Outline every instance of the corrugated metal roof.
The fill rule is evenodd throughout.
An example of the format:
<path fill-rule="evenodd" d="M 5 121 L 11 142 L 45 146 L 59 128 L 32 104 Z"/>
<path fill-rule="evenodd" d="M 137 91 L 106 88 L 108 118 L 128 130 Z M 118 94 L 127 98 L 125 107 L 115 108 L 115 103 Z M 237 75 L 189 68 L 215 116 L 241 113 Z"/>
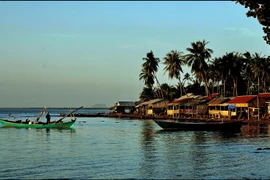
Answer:
<path fill-rule="evenodd" d="M 187 102 L 183 105 L 185 106 L 189 106 L 196 105 L 202 102 L 200 101 L 202 100 L 193 100 L 188 102 Z"/>
<path fill-rule="evenodd" d="M 225 102 L 231 100 L 228 98 L 216 98 L 208 102 L 209 105 L 220 104 L 224 103 Z"/>
<path fill-rule="evenodd" d="M 260 98 L 269 99 L 270 99 L 270 93 L 259 93 L 258 95 Z"/>
<path fill-rule="evenodd" d="M 174 104 L 186 101 L 190 99 L 193 99 L 191 98 L 181 98 L 183 99 L 178 99 L 173 101 L 172 103 L 174 103 Z"/>
<path fill-rule="evenodd" d="M 220 94 L 218 93 L 214 93 L 205 98 L 205 100 L 210 100 L 214 98 Z"/>
<path fill-rule="evenodd" d="M 136 106 L 135 105 L 135 102 L 133 101 L 119 101 L 115 104 L 118 106 L 132 107 Z"/>
<path fill-rule="evenodd" d="M 256 95 L 250 95 L 246 96 L 238 96 L 234 98 L 227 102 L 228 104 L 239 103 L 247 103 L 253 99 L 256 98 Z"/>
<path fill-rule="evenodd" d="M 138 106 L 146 105 L 156 103 L 163 100 L 164 99 L 152 99 L 154 100 L 150 100 L 139 104 Z"/>

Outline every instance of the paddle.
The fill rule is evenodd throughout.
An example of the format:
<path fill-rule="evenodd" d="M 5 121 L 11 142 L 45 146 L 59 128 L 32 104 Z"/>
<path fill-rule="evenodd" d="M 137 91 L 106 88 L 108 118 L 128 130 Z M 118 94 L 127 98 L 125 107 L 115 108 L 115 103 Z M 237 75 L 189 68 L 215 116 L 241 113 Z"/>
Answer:
<path fill-rule="evenodd" d="M 45 113 L 46 107 L 44 107 L 41 112 L 37 117 L 35 122 L 39 122 L 38 121 L 43 114 Z"/>
<path fill-rule="evenodd" d="M 64 117 L 60 118 L 61 119 L 54 121 L 57 123 L 61 121 L 68 116 L 80 109 L 84 107 L 82 106 L 72 111 L 68 114 L 64 115 Z"/>

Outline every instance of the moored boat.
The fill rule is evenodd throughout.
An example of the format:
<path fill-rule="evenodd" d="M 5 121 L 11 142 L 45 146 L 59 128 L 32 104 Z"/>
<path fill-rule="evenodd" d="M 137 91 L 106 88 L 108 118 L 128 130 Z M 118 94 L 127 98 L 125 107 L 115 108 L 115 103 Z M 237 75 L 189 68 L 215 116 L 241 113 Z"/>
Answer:
<path fill-rule="evenodd" d="M 166 120 L 154 119 L 154 120 L 159 126 L 165 130 L 176 130 L 195 131 L 239 131 L 241 130 L 242 122 L 240 121 L 204 121 L 200 120 L 196 121 L 191 121 L 171 120 Z"/>
<path fill-rule="evenodd" d="M 48 123 L 50 124 L 40 122 L 36 123 L 32 123 L 17 121 L 12 121 L 0 119 L 0 124 L 4 125 L 3 126 L 3 127 L 7 127 L 24 128 L 72 128 L 74 125 L 77 119 L 66 122 L 60 122 Z"/>

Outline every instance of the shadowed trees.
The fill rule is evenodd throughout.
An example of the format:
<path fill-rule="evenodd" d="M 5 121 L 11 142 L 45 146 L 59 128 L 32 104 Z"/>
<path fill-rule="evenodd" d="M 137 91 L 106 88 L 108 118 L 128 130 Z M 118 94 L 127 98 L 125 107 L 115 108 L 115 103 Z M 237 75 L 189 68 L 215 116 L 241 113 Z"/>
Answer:
<path fill-rule="evenodd" d="M 156 98 L 162 98 L 170 100 L 177 98 L 183 94 L 183 91 L 190 93 L 201 95 L 205 94 L 206 96 L 212 93 L 219 93 L 225 97 L 237 96 L 246 94 L 250 95 L 262 92 L 266 92 L 270 90 L 270 57 L 265 57 L 258 53 L 251 54 L 250 52 L 246 51 L 245 53 L 233 52 L 227 53 L 220 57 L 211 58 L 212 49 L 206 48 L 207 41 L 200 41 L 192 42 L 190 47 L 186 49 L 188 53 L 187 54 L 174 50 L 170 51 L 163 59 L 164 69 L 164 74 L 168 72 L 168 79 L 176 78 L 179 83 L 173 86 L 166 83 L 159 85 L 156 75 L 158 68 L 159 59 L 154 57 L 153 51 L 148 52 L 146 58 L 143 58 L 144 61 L 139 78 L 144 81 L 145 86 L 140 94 L 140 99 L 144 101 Z M 181 75 L 184 66 L 191 67 L 192 76 L 188 73 L 184 74 L 181 81 Z M 156 80 L 159 86 L 154 88 L 153 86 Z M 184 84 L 188 82 L 187 86 Z"/>

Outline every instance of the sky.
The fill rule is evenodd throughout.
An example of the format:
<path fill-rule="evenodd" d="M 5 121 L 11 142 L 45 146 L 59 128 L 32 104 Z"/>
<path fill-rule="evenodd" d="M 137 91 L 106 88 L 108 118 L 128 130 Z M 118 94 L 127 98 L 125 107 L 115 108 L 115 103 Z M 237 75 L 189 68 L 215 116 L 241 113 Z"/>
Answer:
<path fill-rule="evenodd" d="M 0 107 L 90 107 L 96 104 L 105 104 L 108 108 L 118 101 L 137 101 L 145 83 L 139 79 L 143 57 L 152 50 L 155 56 L 162 60 L 170 50 L 177 50 L 187 54 L 186 48 L 190 47 L 191 42 L 208 40 L 207 48 L 211 48 L 214 52 L 211 57 L 219 57 L 233 51 L 243 52 L 248 51 L 252 53 L 257 52 L 270 56 L 270 46 L 266 44 L 262 37 L 264 34 L 261 26 L 256 19 L 246 17 L 246 9 L 240 5 L 230 1 L 175 1 L 171 2 L 163 1 L 123 1 L 119 2 L 115 1 L 108 2 L 104 1 L 88 1 L 74 2 L 70 1 L 52 2 L 46 1 L 42 2 L 34 1 L 30 2 L 0 1 Z M 160 64 L 157 76 L 160 82 L 176 85 L 178 81 L 168 79 L 168 74 L 163 71 L 164 65 Z M 184 67 L 184 73 L 190 73 L 189 67 Z"/>

